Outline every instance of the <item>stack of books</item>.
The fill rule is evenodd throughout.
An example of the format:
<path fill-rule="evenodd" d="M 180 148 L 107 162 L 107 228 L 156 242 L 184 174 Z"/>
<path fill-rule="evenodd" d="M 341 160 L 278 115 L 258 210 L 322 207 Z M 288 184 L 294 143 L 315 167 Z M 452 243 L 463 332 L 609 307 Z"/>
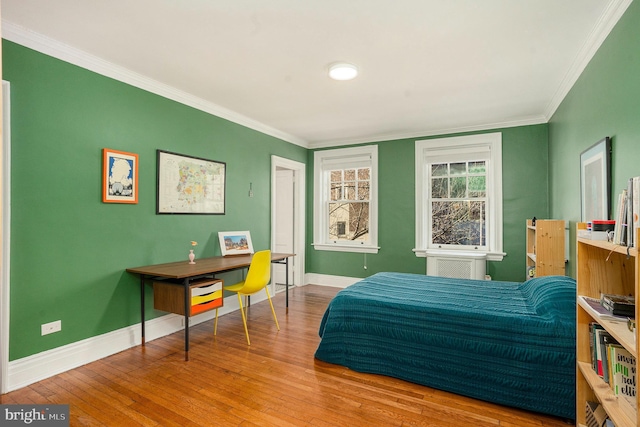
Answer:
<path fill-rule="evenodd" d="M 634 318 L 635 316 L 635 304 L 634 297 L 614 294 L 603 294 L 601 296 L 601 304 L 607 311 L 616 316 L 624 316 Z"/>

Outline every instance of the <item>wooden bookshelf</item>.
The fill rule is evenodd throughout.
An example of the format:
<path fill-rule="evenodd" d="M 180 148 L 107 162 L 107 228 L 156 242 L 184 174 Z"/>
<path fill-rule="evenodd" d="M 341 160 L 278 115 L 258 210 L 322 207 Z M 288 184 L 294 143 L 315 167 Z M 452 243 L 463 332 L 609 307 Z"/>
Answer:
<path fill-rule="evenodd" d="M 614 320 L 601 316 L 587 304 L 582 297 L 599 299 L 602 293 L 608 293 L 634 296 L 636 300 L 636 319 L 638 319 L 638 294 L 639 278 L 638 249 L 619 246 L 609 242 L 578 237 L 576 246 L 577 258 L 577 338 L 576 411 L 576 420 L 579 426 L 586 426 L 585 406 L 587 401 L 598 401 L 604 408 L 608 415 L 617 427 L 640 427 L 640 420 L 637 410 L 622 398 L 615 396 L 609 384 L 596 373 L 592 367 L 590 345 L 590 323 L 597 322 L 637 359 L 638 328 L 633 332 L 629 330 L 626 321 Z M 586 229 L 586 223 L 578 223 L 577 230 Z M 636 408 L 638 403 L 638 396 L 636 396 Z"/>
<path fill-rule="evenodd" d="M 526 263 L 527 267 L 535 268 L 535 273 L 534 277 L 539 277 L 553 275 L 565 275 L 565 220 L 536 220 L 535 225 L 530 218 L 526 223 Z"/>

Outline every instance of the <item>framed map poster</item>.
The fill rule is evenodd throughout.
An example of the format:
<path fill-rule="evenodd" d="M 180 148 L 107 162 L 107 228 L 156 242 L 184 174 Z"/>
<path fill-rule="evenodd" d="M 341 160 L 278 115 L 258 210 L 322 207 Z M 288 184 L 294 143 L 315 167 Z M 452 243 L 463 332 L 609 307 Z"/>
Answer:
<path fill-rule="evenodd" d="M 226 163 L 159 150 L 157 150 L 157 214 L 214 214 L 221 215 L 225 214 Z"/>

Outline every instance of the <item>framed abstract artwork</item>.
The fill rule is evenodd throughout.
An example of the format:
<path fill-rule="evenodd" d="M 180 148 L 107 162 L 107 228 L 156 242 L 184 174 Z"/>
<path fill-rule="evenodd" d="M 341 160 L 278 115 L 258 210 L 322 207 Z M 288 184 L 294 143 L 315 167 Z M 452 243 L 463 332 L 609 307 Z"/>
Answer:
<path fill-rule="evenodd" d="M 611 167 L 611 138 L 605 137 L 581 153 L 580 158 L 581 190 L 581 219 L 583 222 L 595 220 L 606 220 L 610 218 Z"/>
<path fill-rule="evenodd" d="M 188 156 L 161 150 L 157 150 L 157 214 L 216 214 L 221 215 L 225 214 L 226 163 L 197 157 Z"/>
<path fill-rule="evenodd" d="M 138 204 L 138 154 L 103 148 L 103 158 L 102 201 L 105 203 L 123 203 Z"/>

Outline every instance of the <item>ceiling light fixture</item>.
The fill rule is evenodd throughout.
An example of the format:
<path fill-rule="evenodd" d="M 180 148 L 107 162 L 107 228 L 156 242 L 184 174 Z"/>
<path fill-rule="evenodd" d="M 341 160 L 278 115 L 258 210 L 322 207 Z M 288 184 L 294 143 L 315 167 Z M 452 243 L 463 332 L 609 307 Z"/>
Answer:
<path fill-rule="evenodd" d="M 345 63 L 337 63 L 330 66 L 329 71 L 329 75 L 332 79 L 341 81 L 350 80 L 354 78 L 358 75 L 358 71 L 357 67 L 351 64 Z"/>

